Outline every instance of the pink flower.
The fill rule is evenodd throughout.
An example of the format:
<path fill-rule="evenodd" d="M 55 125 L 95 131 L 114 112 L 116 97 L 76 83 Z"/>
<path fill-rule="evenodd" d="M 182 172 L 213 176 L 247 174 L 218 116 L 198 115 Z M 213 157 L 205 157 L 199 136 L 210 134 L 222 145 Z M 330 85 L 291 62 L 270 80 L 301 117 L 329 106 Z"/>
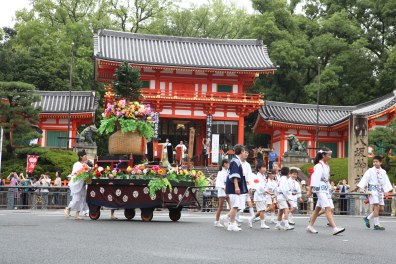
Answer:
<path fill-rule="evenodd" d="M 152 170 L 153 169 L 157 174 L 160 168 L 158 165 L 154 165 L 156 166 L 153 166 Z"/>

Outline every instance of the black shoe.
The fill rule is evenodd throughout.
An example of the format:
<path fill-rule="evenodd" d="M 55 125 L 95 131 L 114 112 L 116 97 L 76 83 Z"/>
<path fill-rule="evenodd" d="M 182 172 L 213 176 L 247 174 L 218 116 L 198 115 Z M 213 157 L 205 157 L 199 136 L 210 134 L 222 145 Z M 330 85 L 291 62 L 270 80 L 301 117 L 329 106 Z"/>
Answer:
<path fill-rule="evenodd" d="M 374 230 L 381 230 L 381 231 L 385 230 L 385 228 L 379 225 L 374 225 Z"/>
<path fill-rule="evenodd" d="M 366 217 L 363 218 L 363 219 L 367 228 L 370 228 L 370 220 Z"/>

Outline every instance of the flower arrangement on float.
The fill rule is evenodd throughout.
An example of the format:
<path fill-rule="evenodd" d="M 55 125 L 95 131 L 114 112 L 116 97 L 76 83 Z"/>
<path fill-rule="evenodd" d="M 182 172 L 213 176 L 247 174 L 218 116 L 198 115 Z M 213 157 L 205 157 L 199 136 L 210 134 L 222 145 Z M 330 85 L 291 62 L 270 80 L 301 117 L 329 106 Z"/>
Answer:
<path fill-rule="evenodd" d="M 84 163 L 81 169 L 77 170 L 73 175 L 72 173 L 72 182 L 76 182 L 77 180 L 81 180 L 86 182 L 86 183 L 90 184 L 92 180 L 91 173 L 92 175 L 91 169 L 88 165 Z"/>
<path fill-rule="evenodd" d="M 172 167 L 162 168 L 157 165 L 151 166 L 147 166 L 143 164 L 140 164 L 133 167 L 129 166 L 125 169 L 119 168 L 120 162 L 113 170 L 108 166 L 106 167 L 96 166 L 89 171 L 83 171 L 77 175 L 78 179 L 84 180 L 88 184 L 92 182 L 92 179 L 138 179 L 149 180 L 149 184 L 150 196 L 154 195 L 158 191 L 165 191 L 168 187 L 171 192 L 172 188 L 171 182 L 181 182 L 179 181 L 192 182 L 196 186 L 207 186 L 208 182 L 202 171 L 194 170 L 187 170 L 185 166 L 177 167 Z"/>
<path fill-rule="evenodd" d="M 111 103 L 108 103 L 106 108 L 102 114 L 102 118 L 100 126 L 98 130 L 100 134 L 108 134 L 112 133 L 117 130 L 121 130 L 122 133 L 129 132 L 139 132 L 139 134 L 149 140 L 154 136 L 154 127 L 155 116 L 149 104 L 141 104 L 137 101 L 133 102 L 129 102 L 124 99 Z"/>

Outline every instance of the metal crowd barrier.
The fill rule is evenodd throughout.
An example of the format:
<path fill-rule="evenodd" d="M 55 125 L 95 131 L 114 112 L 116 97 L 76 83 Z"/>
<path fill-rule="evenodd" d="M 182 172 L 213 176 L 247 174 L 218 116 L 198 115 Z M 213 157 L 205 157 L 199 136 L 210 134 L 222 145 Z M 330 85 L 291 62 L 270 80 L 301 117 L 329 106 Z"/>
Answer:
<path fill-rule="evenodd" d="M 365 215 L 373 210 L 367 200 L 367 194 L 357 193 L 334 193 L 332 198 L 334 205 L 334 215 Z M 216 212 L 218 205 L 217 190 L 213 188 L 206 188 L 203 192 L 198 194 L 197 198 L 202 206 L 201 207 L 201 212 Z M 298 203 L 298 210 L 297 214 L 311 214 L 314 210 L 316 203 L 317 199 L 314 195 L 306 199 L 304 199 L 302 203 Z M 392 197 L 384 200 L 384 210 L 380 215 L 389 216 L 395 216 L 396 212 L 396 194 L 389 194 L 388 197 Z M 227 211 L 227 206 L 226 201 L 222 209 Z"/>
<path fill-rule="evenodd" d="M 45 187 L 23 186 L 0 186 L 0 209 L 55 209 L 64 208 L 71 201 L 70 192 L 68 187 Z"/>
<path fill-rule="evenodd" d="M 14 186 L 0 186 L 0 209 L 57 209 L 66 207 L 70 201 L 70 191 L 67 186 L 61 187 L 52 187 Z M 367 194 L 357 193 L 334 193 L 332 197 L 334 205 L 334 215 L 364 215 L 373 210 L 367 200 Z M 201 205 L 201 212 L 215 212 L 218 206 L 217 189 L 211 186 L 202 190 L 202 192 L 196 192 L 197 199 Z M 380 215 L 389 216 L 395 216 L 396 212 L 396 194 L 389 194 L 385 200 L 384 210 Z M 314 209 L 317 200 L 314 195 L 298 204 L 298 214 L 311 214 Z M 222 210 L 227 210 L 226 201 Z M 301 194 L 304 198 L 305 193 Z M 42 191 L 47 189 L 48 192 Z"/>

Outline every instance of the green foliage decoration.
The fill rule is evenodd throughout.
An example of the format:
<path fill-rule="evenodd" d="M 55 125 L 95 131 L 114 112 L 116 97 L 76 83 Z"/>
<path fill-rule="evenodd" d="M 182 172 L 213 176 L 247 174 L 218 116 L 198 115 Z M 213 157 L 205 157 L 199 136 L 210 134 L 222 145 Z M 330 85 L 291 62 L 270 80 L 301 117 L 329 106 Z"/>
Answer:
<path fill-rule="evenodd" d="M 123 62 L 120 67 L 116 69 L 116 73 L 114 74 L 115 78 L 113 82 L 113 86 L 115 93 L 116 97 L 128 99 L 130 101 L 139 101 L 139 97 L 141 96 L 140 90 L 142 83 L 140 80 L 140 74 L 139 69 L 131 67 L 127 62 Z"/>
<path fill-rule="evenodd" d="M 154 196 L 157 191 L 164 191 L 167 189 L 169 189 L 169 191 L 172 191 L 172 186 L 168 179 L 160 176 L 159 178 L 154 179 L 150 180 L 149 185 L 148 183 L 150 196 Z"/>

